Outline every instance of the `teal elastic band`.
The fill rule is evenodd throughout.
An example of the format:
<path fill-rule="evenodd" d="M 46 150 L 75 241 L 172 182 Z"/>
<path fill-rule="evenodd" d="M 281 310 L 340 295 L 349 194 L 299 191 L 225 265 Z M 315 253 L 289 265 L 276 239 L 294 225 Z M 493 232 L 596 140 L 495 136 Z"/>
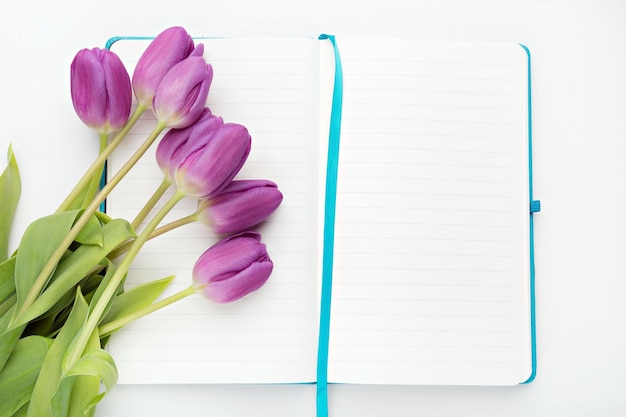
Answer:
<path fill-rule="evenodd" d="M 334 83 L 329 134 L 325 195 L 325 215 L 323 239 L 322 270 L 322 280 L 317 367 L 317 387 L 316 404 L 318 417 L 328 417 L 328 361 L 332 280 L 334 244 L 337 179 L 341 121 L 342 113 L 343 77 L 340 55 L 333 35 L 321 34 L 318 39 L 329 39 L 334 49 L 335 65 Z"/>

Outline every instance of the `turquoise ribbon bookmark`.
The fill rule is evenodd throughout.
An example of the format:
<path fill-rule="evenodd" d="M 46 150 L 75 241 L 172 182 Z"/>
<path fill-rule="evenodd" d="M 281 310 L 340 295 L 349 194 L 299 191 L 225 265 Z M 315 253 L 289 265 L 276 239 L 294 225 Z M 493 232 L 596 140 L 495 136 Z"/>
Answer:
<path fill-rule="evenodd" d="M 335 220 L 338 162 L 342 111 L 343 75 L 341 61 L 338 48 L 333 35 L 321 34 L 319 40 L 329 39 L 334 49 L 335 65 L 334 84 L 330 122 L 325 194 L 323 242 L 322 267 L 322 280 L 317 367 L 317 387 L 316 404 L 318 417 L 328 417 L 328 360 L 331 302 L 332 277 L 334 246 Z"/>

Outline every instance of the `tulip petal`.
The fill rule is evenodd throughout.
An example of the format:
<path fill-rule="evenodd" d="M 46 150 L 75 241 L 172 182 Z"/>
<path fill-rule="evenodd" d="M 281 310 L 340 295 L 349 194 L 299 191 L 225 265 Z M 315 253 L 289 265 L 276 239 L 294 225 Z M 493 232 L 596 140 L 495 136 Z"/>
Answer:
<path fill-rule="evenodd" d="M 225 279 L 251 264 L 257 260 L 263 259 L 267 256 L 265 244 L 260 243 L 260 235 L 255 232 L 248 232 L 244 234 L 234 235 L 222 240 L 210 248 L 201 256 L 196 264 L 197 272 L 201 273 L 197 276 L 198 282 L 205 284 Z"/>
<path fill-rule="evenodd" d="M 204 110 L 200 117 L 193 125 L 183 129 L 170 129 L 164 136 L 157 146 L 156 154 L 157 164 L 172 183 L 180 166 L 189 155 L 202 149 L 213 133 L 223 122 L 221 117 L 212 115 L 208 108 L 204 108 Z"/>
<path fill-rule="evenodd" d="M 274 212 L 282 202 L 283 196 L 274 182 L 267 180 L 237 180 L 231 182 L 221 193 L 204 204 L 204 208 L 200 211 L 199 219 L 213 229 L 214 232 L 220 234 L 235 233 L 252 227 L 262 222 Z"/>
<path fill-rule="evenodd" d="M 251 265 L 246 269 L 226 280 L 211 283 L 203 289 L 204 295 L 215 302 L 222 303 L 229 303 L 242 298 L 250 293 L 255 291 L 262 287 L 267 281 L 273 269 L 273 264 L 270 262 L 260 262 Z"/>
<path fill-rule="evenodd" d="M 88 126 L 102 133 L 108 133 L 115 130 L 119 130 L 126 122 L 130 113 L 132 95 L 129 76 L 122 62 L 116 54 L 108 50 L 97 48 L 79 50 L 72 63 L 70 69 L 72 102 L 79 118 Z"/>
<path fill-rule="evenodd" d="M 154 112 L 158 120 L 173 128 L 184 128 L 190 126 L 200 117 L 205 107 L 213 75 L 212 65 L 207 64 L 203 57 L 191 56 L 175 65 L 167 72 L 159 84 L 154 96 L 153 103 Z"/>
<path fill-rule="evenodd" d="M 149 45 L 139 59 L 136 66 L 133 74 L 132 83 L 133 89 L 139 103 L 147 106 L 151 104 L 158 86 L 167 72 L 175 65 L 188 57 L 194 50 L 194 44 L 190 35 L 181 27 L 169 27 L 159 34 Z"/>
<path fill-rule="evenodd" d="M 120 58 L 115 53 L 106 53 L 102 58 L 103 67 L 105 68 L 105 82 L 108 101 L 107 116 L 111 130 L 114 131 L 121 129 L 127 122 L 130 112 L 132 101 L 132 94 L 130 78 Z"/>
<path fill-rule="evenodd" d="M 242 167 L 248 157 L 251 146 L 251 138 L 246 128 L 242 125 L 231 123 L 225 123 L 216 130 L 206 144 L 204 148 L 190 155 L 180 166 L 177 176 L 176 181 L 180 189 L 188 195 L 198 198 L 206 198 L 223 190 L 232 180 Z"/>
<path fill-rule="evenodd" d="M 217 193 L 226 188 L 244 164 L 249 154 L 251 145 L 251 138 L 246 128 L 241 125 L 230 123 L 224 124 L 220 117 L 212 115 L 205 106 L 201 115 L 195 123 L 185 129 L 172 129 L 166 134 L 158 145 L 156 153 L 157 163 L 169 180 L 176 183 L 178 189 L 187 195 L 196 198 L 206 198 Z"/>
<path fill-rule="evenodd" d="M 97 55 L 93 50 L 82 49 L 75 57 L 71 65 L 71 94 L 74 107 L 77 114 L 82 121 L 88 126 L 92 128 L 97 129 L 104 125 L 105 121 L 106 103 L 106 95 L 104 70 Z"/>
<path fill-rule="evenodd" d="M 200 256 L 193 269 L 193 278 L 194 286 L 206 296 L 214 301 L 222 303 L 234 301 L 261 287 L 268 279 L 273 269 L 273 264 L 267 253 L 265 245 L 260 242 L 260 235 L 253 231 L 247 231 L 226 238 L 211 247 Z"/>

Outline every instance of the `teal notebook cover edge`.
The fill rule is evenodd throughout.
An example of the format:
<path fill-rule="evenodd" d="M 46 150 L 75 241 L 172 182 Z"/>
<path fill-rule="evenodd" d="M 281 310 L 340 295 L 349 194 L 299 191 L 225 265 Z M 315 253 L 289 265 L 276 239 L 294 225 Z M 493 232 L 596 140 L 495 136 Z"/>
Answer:
<path fill-rule="evenodd" d="M 116 36 L 108 39 L 105 45 L 105 49 L 110 49 L 113 44 L 118 41 L 123 40 L 147 40 L 154 39 L 154 37 L 150 36 Z"/>
<path fill-rule="evenodd" d="M 536 329 L 536 307 L 535 284 L 534 240 L 534 229 L 533 214 L 539 212 L 541 208 L 540 201 L 533 199 L 533 175 L 532 152 L 532 116 L 531 71 L 531 56 L 530 49 L 525 45 L 519 44 L 522 49 L 526 52 L 527 56 L 528 88 L 528 153 L 529 175 L 529 199 L 530 203 L 529 236 L 529 255 L 530 259 L 529 274 L 529 290 L 530 298 L 529 302 L 530 316 L 531 359 L 531 372 L 529 376 L 522 384 L 527 384 L 531 382 L 536 378 L 537 370 L 537 352 Z"/>

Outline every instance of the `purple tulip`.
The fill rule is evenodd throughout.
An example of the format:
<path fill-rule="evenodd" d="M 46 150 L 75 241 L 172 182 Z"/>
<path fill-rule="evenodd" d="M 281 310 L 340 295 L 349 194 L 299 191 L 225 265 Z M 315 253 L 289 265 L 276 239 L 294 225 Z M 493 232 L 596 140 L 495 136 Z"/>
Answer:
<path fill-rule="evenodd" d="M 172 128 L 182 129 L 189 126 L 195 122 L 201 114 L 206 106 L 207 98 L 213 75 L 213 68 L 200 56 L 191 56 L 173 66 L 165 75 L 158 86 L 153 99 L 153 109 L 157 119 Z"/>
<path fill-rule="evenodd" d="M 132 94 L 129 76 L 120 58 L 114 53 L 106 49 L 94 48 L 79 51 L 71 64 L 70 70 L 71 74 L 71 97 L 77 115 L 87 126 L 104 134 L 121 129 L 127 121 L 131 108 Z"/>
<path fill-rule="evenodd" d="M 283 196 L 274 182 L 267 180 L 234 180 L 224 190 L 214 197 L 201 203 L 200 220 L 212 228 L 214 232 L 220 234 L 235 233 L 252 227 L 260 223 L 270 216 L 282 202 Z"/>
<path fill-rule="evenodd" d="M 219 303 L 233 302 L 258 289 L 268 280 L 273 268 L 273 264 L 267 252 L 265 245 L 260 242 L 261 238 L 260 234 L 252 231 L 248 231 L 225 238 L 211 247 L 201 255 L 194 266 L 192 275 L 194 286 L 208 298 Z"/>
<path fill-rule="evenodd" d="M 208 198 L 220 192 L 227 187 L 243 165 L 249 154 L 251 146 L 251 138 L 245 126 L 233 123 L 223 123 L 221 117 L 212 115 L 206 107 L 199 119 L 189 127 L 182 129 L 171 129 L 164 136 L 157 147 L 156 154 L 157 163 L 169 180 L 177 185 L 177 188 L 188 196 L 199 198 Z"/>
<path fill-rule="evenodd" d="M 181 27 L 171 27 L 160 33 L 148 46 L 139 59 L 137 63 L 133 74 L 132 85 L 134 92 L 139 104 L 151 107 L 153 98 L 158 86 L 165 75 L 171 68 L 191 55 L 192 53 L 202 55 L 203 49 L 202 45 L 198 45 L 197 51 L 194 51 L 194 42 L 187 32 Z"/>

